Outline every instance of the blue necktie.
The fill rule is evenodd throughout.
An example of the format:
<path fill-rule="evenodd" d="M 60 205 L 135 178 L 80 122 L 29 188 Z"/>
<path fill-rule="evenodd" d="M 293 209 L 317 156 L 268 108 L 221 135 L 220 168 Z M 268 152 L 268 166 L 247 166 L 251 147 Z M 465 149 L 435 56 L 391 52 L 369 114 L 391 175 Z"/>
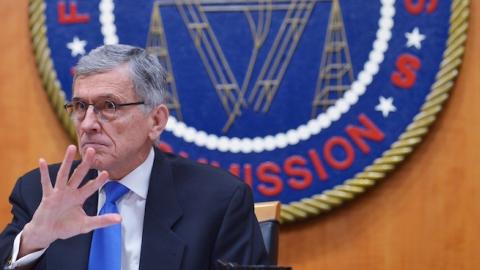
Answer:
<path fill-rule="evenodd" d="M 116 224 L 107 227 L 96 229 L 93 234 L 91 245 L 89 263 L 89 270 L 121 270 L 121 252 L 122 248 L 121 231 L 121 224 Z M 111 181 L 104 185 L 103 189 L 106 195 L 106 199 L 104 204 L 100 211 L 99 215 L 110 213 L 119 213 L 115 202 L 129 191 L 129 189 L 123 185 L 115 181 Z"/>

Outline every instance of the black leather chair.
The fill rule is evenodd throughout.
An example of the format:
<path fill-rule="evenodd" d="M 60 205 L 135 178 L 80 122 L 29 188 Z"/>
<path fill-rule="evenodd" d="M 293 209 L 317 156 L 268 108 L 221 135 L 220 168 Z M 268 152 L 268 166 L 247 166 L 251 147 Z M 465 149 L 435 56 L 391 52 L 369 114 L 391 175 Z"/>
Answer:
<path fill-rule="evenodd" d="M 270 202 L 255 203 L 255 213 L 260 226 L 265 246 L 269 257 L 269 261 L 274 265 L 277 265 L 278 261 L 279 230 L 280 202 L 276 201 Z"/>

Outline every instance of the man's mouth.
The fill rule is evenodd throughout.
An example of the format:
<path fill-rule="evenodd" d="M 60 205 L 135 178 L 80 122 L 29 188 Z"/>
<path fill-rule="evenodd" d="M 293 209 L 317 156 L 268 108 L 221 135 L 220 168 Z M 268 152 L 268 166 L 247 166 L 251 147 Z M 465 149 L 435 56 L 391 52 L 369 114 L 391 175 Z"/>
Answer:
<path fill-rule="evenodd" d="M 86 148 L 91 147 L 93 148 L 104 147 L 106 146 L 106 144 L 98 142 L 85 142 L 81 144 L 82 148 Z"/>

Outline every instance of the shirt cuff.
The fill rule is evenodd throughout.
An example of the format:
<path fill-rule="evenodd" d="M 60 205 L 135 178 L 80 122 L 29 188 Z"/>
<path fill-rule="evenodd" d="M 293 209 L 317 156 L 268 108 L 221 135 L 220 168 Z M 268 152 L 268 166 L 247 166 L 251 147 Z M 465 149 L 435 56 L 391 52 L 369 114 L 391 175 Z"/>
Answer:
<path fill-rule="evenodd" d="M 18 255 L 19 251 L 21 237 L 23 232 L 22 230 L 16 237 L 14 241 L 12 253 L 11 260 L 10 264 L 8 265 L 6 269 L 15 269 L 15 268 L 28 265 L 34 262 L 40 258 L 44 253 L 46 249 L 46 248 L 26 255 L 21 258 L 17 260 Z"/>

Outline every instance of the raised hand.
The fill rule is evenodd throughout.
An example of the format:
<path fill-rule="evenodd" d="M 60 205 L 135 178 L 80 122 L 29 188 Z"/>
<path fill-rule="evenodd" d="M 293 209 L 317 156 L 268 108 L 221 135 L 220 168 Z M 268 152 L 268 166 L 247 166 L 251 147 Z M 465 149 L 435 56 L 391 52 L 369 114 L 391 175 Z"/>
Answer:
<path fill-rule="evenodd" d="M 87 149 L 82 161 L 74 171 L 69 179 L 69 174 L 76 151 L 75 145 L 70 145 L 66 151 L 65 156 L 57 175 L 55 186 L 53 187 L 48 171 L 46 160 L 40 159 L 39 164 L 41 176 L 42 194 L 42 200 L 33 216 L 32 220 L 26 224 L 23 230 L 18 258 L 33 252 L 47 247 L 54 241 L 58 239 L 66 239 L 80 234 L 89 232 L 97 228 L 104 227 L 121 222 L 121 217 L 117 214 L 109 214 L 98 216 L 89 216 L 84 212 L 83 207 L 84 201 L 103 185 L 108 178 L 108 173 L 104 171 L 100 173 L 96 179 L 90 181 L 79 189 L 79 185 L 91 167 L 96 151 L 92 148 Z"/>

